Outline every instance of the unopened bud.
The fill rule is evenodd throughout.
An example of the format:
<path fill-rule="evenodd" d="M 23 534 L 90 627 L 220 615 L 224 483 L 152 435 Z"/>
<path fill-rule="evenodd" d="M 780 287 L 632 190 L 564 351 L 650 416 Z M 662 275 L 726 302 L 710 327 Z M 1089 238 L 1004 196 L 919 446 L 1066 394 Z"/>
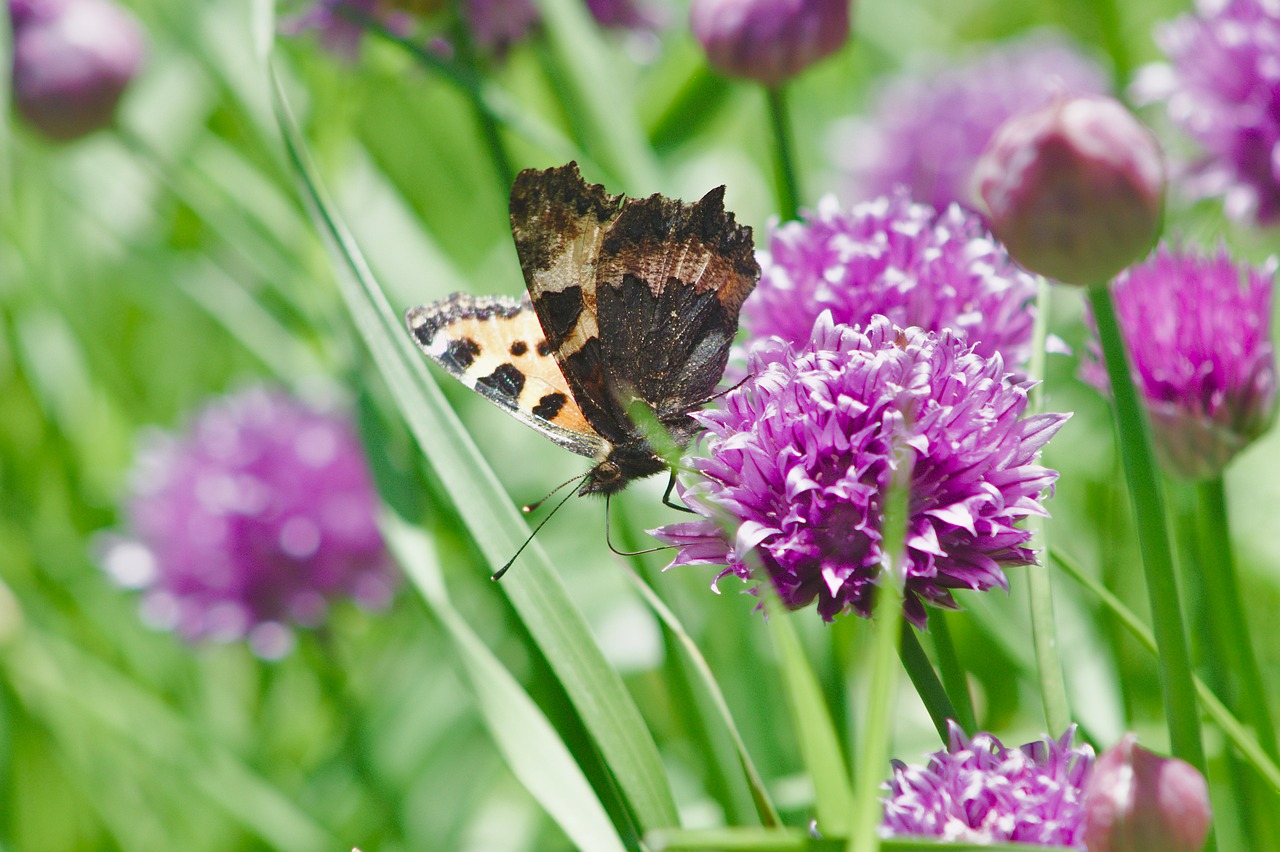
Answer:
<path fill-rule="evenodd" d="M 693 0 L 691 11 L 691 29 L 706 52 L 710 65 L 723 75 L 751 79 L 770 87 L 779 85 L 843 46 L 849 35 L 849 0 Z"/>
<path fill-rule="evenodd" d="M 10 6 L 14 30 L 12 80 L 15 105 L 25 121 L 44 135 L 59 142 L 78 138 L 110 124 L 122 94 L 139 69 L 144 51 L 144 38 L 140 25 L 129 12 L 108 0 L 22 0 Z"/>
<path fill-rule="evenodd" d="M 1108 97 L 1092 96 L 1060 100 L 1042 109 L 1011 118 L 996 131 L 975 168 L 974 187 L 988 210 L 992 232 L 1006 245 L 1011 256 L 1029 270 L 1063 282 L 1088 285 L 1106 282 L 1150 250 L 1159 234 L 1164 188 L 1164 170 L 1160 148 L 1151 133 L 1120 103 Z"/>
<path fill-rule="evenodd" d="M 1099 757 L 1085 789 L 1085 839 L 1088 852 L 1198 852 L 1204 844 L 1211 821 L 1211 814 L 1207 784 L 1202 775 L 1187 762 L 1174 758 L 1163 758 L 1136 745 L 1136 737 L 1129 733 L 1114 747 Z"/>

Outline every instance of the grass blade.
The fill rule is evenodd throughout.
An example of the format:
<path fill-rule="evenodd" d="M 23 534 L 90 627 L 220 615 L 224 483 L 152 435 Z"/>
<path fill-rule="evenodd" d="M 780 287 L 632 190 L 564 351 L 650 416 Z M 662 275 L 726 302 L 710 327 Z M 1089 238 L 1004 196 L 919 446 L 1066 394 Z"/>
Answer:
<path fill-rule="evenodd" d="M 427 372 L 423 360 L 371 274 L 362 255 L 328 201 L 311 166 L 278 80 L 273 77 L 274 102 L 285 147 L 315 220 L 338 265 L 341 292 L 358 331 L 398 403 L 421 450 L 442 482 L 448 482 L 454 502 L 474 541 L 494 567 L 503 563 L 522 541 L 527 527 Z M 541 549 L 535 544 L 524 553 L 520 569 L 502 582 L 501 588 L 548 660 L 617 781 L 618 787 L 641 831 L 679 824 L 674 799 L 653 739 L 619 675 L 608 665 L 581 614 L 574 606 Z"/>

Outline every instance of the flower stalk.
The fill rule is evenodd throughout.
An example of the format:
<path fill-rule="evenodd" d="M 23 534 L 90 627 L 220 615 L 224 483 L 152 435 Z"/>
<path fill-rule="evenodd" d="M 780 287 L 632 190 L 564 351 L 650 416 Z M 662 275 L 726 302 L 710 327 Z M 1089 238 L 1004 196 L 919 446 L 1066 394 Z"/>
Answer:
<path fill-rule="evenodd" d="M 1188 649 L 1166 517 L 1165 501 L 1152 444 L 1150 425 L 1140 404 L 1131 376 L 1110 290 L 1105 286 L 1088 287 L 1088 295 L 1097 325 L 1099 339 L 1111 385 L 1120 452 L 1130 492 L 1158 649 L 1160 681 L 1173 754 L 1205 773 L 1205 762 Z"/>
<path fill-rule="evenodd" d="M 800 196 L 787 100 L 782 84 L 765 88 L 774 143 L 773 147 L 775 174 L 780 216 L 783 221 L 792 221 L 799 217 Z"/>

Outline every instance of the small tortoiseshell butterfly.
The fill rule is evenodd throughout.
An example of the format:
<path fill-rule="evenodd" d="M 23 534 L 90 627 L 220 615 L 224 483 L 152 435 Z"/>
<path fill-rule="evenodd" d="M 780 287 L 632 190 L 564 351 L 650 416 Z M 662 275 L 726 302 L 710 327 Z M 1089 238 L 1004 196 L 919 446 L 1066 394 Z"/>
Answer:
<path fill-rule="evenodd" d="M 760 277 L 749 226 L 739 226 L 723 206 L 724 187 L 715 188 L 693 205 L 658 195 L 636 200 L 608 194 L 603 186 L 586 184 L 574 163 L 542 171 L 525 170 L 516 177 L 509 204 L 511 226 L 528 293 L 527 298 L 454 296 L 407 311 L 409 331 L 427 355 L 471 388 L 566 449 L 596 460 L 577 493 L 611 495 L 632 481 L 667 470 L 667 465 L 627 414 L 629 404 L 638 398 L 648 405 L 676 443 L 685 447 L 699 428 L 689 415 L 710 399 L 723 374 L 738 325 L 739 308 Z"/>

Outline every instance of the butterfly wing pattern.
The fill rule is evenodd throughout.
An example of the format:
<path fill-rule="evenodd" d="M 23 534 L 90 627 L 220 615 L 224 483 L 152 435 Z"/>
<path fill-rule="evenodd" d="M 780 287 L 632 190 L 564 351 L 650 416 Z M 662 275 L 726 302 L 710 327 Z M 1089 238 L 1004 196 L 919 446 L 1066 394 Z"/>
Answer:
<path fill-rule="evenodd" d="M 706 402 L 721 379 L 737 329 L 739 308 L 760 277 L 749 227 L 738 225 L 723 206 L 723 186 L 692 204 L 656 195 L 636 200 L 608 194 L 603 186 L 587 184 L 572 163 L 543 171 L 526 170 L 517 177 L 510 196 L 511 227 L 529 295 L 526 300 L 456 294 L 441 302 L 408 311 L 408 328 L 427 355 L 470 387 L 562 446 L 596 461 L 578 493 L 616 493 L 634 479 L 665 471 L 666 465 L 627 414 L 631 402 L 644 401 L 678 445 L 685 446 L 698 429 L 690 414 Z"/>

